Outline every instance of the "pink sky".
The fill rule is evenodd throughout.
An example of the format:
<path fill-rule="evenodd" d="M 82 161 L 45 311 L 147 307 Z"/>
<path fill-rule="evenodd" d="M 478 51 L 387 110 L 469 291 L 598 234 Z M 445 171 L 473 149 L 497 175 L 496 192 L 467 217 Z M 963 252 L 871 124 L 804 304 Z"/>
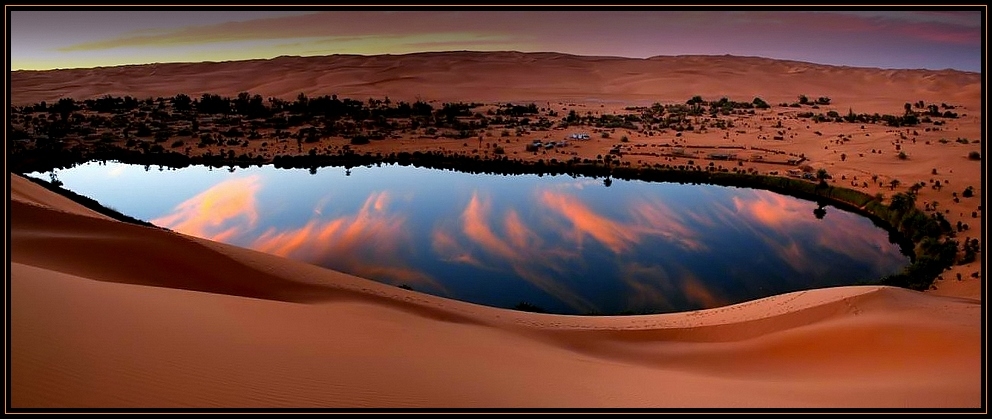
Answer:
<path fill-rule="evenodd" d="M 757 56 L 838 65 L 892 68 L 954 69 L 979 72 L 982 68 L 982 7 L 965 10 L 870 11 L 852 8 L 823 8 L 819 11 L 787 11 L 753 8 L 744 12 L 701 7 L 694 11 L 654 8 L 598 10 L 544 10 L 523 8 L 486 10 L 418 9 L 391 11 L 383 7 L 364 10 L 276 11 L 213 8 L 201 11 L 188 7 L 184 10 L 107 11 L 94 8 L 78 11 L 60 11 L 54 8 L 8 9 L 10 21 L 10 70 L 86 67 L 157 62 L 218 61 L 273 57 L 284 55 L 376 54 L 452 50 L 484 50 L 551 51 L 571 54 L 644 58 L 659 55 L 732 55 Z"/>

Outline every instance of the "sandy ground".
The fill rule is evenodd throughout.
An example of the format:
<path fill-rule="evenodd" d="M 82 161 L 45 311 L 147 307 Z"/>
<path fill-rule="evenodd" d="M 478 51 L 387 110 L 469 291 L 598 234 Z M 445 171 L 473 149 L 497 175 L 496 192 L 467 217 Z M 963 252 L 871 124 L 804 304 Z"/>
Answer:
<path fill-rule="evenodd" d="M 10 221 L 10 407 L 326 406 L 533 407 L 978 407 L 983 405 L 982 277 L 973 278 L 985 259 L 951 269 L 926 293 L 888 287 L 841 287 L 788 294 L 711 310 L 647 316 L 585 317 L 534 314 L 479 306 L 417 293 L 270 255 L 166 231 L 114 222 L 12 174 L 8 210 Z M 862 69 L 734 57 L 667 57 L 639 60 L 552 55 L 459 53 L 380 57 L 279 58 L 271 62 L 230 63 L 11 73 L 12 103 L 129 94 L 137 97 L 249 91 L 292 98 L 298 93 L 401 98 L 422 95 L 425 99 L 477 101 L 525 100 L 594 112 L 615 112 L 624 106 L 679 101 L 700 93 L 707 100 L 764 98 L 770 103 L 795 101 L 797 94 L 832 97 L 828 110 L 899 114 L 905 101 L 951 102 L 963 116 L 934 132 L 845 124 L 814 124 L 790 117 L 791 107 L 736 120 L 738 128 L 700 133 L 648 135 L 622 130 L 552 153 L 591 158 L 605 153 L 627 134 L 625 161 L 635 164 L 673 163 L 665 157 L 633 154 L 668 144 L 760 147 L 806 155 L 813 168 L 826 168 L 840 187 L 867 180 L 866 192 L 891 194 L 919 181 L 942 180 L 944 189 L 922 188 L 917 204 L 936 201 L 949 220 L 969 222 L 971 228 L 958 236 L 983 239 L 981 162 L 966 159 L 972 149 L 984 153 L 984 144 L 958 144 L 955 138 L 981 138 L 980 74 Z M 470 154 L 479 141 L 403 139 L 370 143 L 370 150 L 441 150 Z M 482 142 L 500 143 L 514 159 L 551 158 L 522 151 L 533 138 L 560 138 L 572 131 L 549 131 L 508 138 L 486 136 Z M 782 142 L 762 139 L 779 119 L 788 135 Z M 976 197 L 951 200 L 966 184 L 976 187 Z M 746 162 L 763 173 L 783 168 L 769 163 Z M 335 147 L 346 140 L 326 139 L 309 147 Z M 897 142 L 910 158 L 897 159 Z M 503 81 L 497 89 L 487 82 L 498 76 Z M 890 179 L 900 179 L 901 186 L 890 191 Z M 838 145 L 838 134 L 852 138 Z"/>
<path fill-rule="evenodd" d="M 843 287 L 788 294 L 717 309 L 675 314 L 600 318 L 533 314 L 473 305 L 421 294 L 261 253 L 152 228 L 129 225 L 92 216 L 72 204 L 39 206 L 31 198 L 45 193 L 15 175 L 12 179 L 11 280 L 11 406 L 142 407 L 193 406 L 474 406 L 591 407 L 595 406 L 878 407 L 979 407 L 981 400 L 981 304 L 976 300 L 931 295 L 890 287 Z"/>

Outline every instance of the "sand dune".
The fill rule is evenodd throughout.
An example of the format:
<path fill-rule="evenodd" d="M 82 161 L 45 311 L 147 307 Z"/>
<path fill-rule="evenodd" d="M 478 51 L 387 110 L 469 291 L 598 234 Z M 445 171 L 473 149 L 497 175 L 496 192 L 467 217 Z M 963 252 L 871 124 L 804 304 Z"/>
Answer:
<path fill-rule="evenodd" d="M 842 287 L 787 294 L 711 310 L 650 316 L 598 317 L 543 315 L 484 307 L 421 294 L 273 256 L 158 229 L 125 224 L 96 216 L 11 174 L 10 393 L 12 407 L 174 407 L 424 406 L 429 407 L 721 407 L 979 407 L 981 403 L 981 305 L 977 300 L 935 296 L 891 287 Z"/>
<path fill-rule="evenodd" d="M 418 99 L 444 101 L 622 101 L 628 104 L 681 101 L 698 94 L 712 101 L 724 95 L 736 100 L 749 100 L 758 95 L 770 103 L 794 102 L 801 93 L 813 98 L 826 96 L 843 101 L 870 99 L 859 112 L 890 112 L 908 101 L 955 102 L 979 108 L 981 97 L 981 74 L 949 70 L 894 70 L 843 67 L 751 57 L 717 56 L 663 56 L 644 59 L 580 56 L 552 53 L 489 52 L 438 52 L 379 56 L 340 55 L 309 57 L 280 57 L 272 59 L 209 63 L 172 63 L 101 68 L 10 72 L 12 104 L 28 104 L 68 97 L 82 100 L 107 95 L 143 97 L 170 97 L 182 92 L 195 97 L 207 93 L 233 96 L 242 91 L 291 100 L 302 92 L 311 96 L 331 94 L 363 100 L 370 97 L 412 101 Z"/>
<path fill-rule="evenodd" d="M 710 310 L 647 316 L 603 317 L 544 315 L 485 307 L 418 293 L 271 255 L 154 228 L 116 222 L 11 173 L 9 213 L 9 406 L 16 407 L 883 407 L 983 408 L 983 279 L 952 280 L 950 274 L 980 270 L 982 261 L 952 268 L 936 290 L 925 293 L 880 286 L 841 287 L 792 293 Z M 772 103 L 795 101 L 798 95 L 832 97 L 836 111 L 898 113 L 906 101 L 952 102 L 963 115 L 943 131 L 924 132 L 901 145 L 912 157 L 902 162 L 889 150 L 899 133 L 880 126 L 805 126 L 806 122 L 788 121 L 797 136 L 774 147 L 803 154 L 835 176 L 898 178 L 905 184 L 930 179 L 934 169 L 954 190 L 981 183 L 980 162 L 966 160 L 970 145 L 937 143 L 942 136 L 981 138 L 981 74 L 955 71 L 893 70 L 841 67 L 749 57 L 689 56 L 635 59 L 557 54 L 449 52 L 383 56 L 284 57 L 240 62 L 165 64 L 88 69 L 10 72 L 10 103 L 20 105 L 71 97 L 79 100 L 107 95 L 145 97 L 211 93 L 232 96 L 244 91 L 293 100 L 299 94 L 402 100 L 575 102 L 574 108 L 609 112 L 631 105 L 683 101 L 694 95 L 747 101 L 757 95 Z M 950 190 L 922 189 L 918 201 L 941 202 L 951 222 L 968 219 L 979 199 L 951 202 Z M 716 131 L 691 137 L 696 143 L 727 144 L 745 137 L 722 138 Z M 609 145 L 592 142 L 584 153 L 605 153 Z M 834 145 L 831 137 L 858 134 L 849 144 Z M 395 141 L 389 147 L 423 147 L 420 143 Z M 662 141 L 625 131 L 636 142 Z M 960 236 L 983 238 L 976 228 Z M 890 192 L 873 185 L 867 192 Z"/>

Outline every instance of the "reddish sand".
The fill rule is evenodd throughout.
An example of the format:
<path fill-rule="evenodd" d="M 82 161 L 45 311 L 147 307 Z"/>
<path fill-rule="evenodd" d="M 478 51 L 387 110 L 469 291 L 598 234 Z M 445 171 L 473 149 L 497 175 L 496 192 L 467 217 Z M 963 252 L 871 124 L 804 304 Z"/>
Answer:
<path fill-rule="evenodd" d="M 176 63 L 102 68 L 11 72 L 11 103 L 20 104 L 57 101 L 61 96 L 82 99 L 104 96 L 169 97 L 182 92 L 197 98 L 204 93 L 233 96 L 242 91 L 292 100 L 301 92 L 310 96 L 331 94 L 358 99 L 389 97 L 394 100 L 474 101 L 483 103 L 512 101 L 609 103 L 629 105 L 649 105 L 654 102 L 681 102 L 695 95 L 724 96 L 740 100 L 760 96 L 769 103 L 792 102 L 802 93 L 810 97 L 829 96 L 837 102 L 858 101 L 857 112 L 899 112 L 904 102 L 919 100 L 980 105 L 981 74 L 956 71 L 894 70 L 830 66 L 753 57 L 713 56 L 661 56 L 648 59 L 579 56 L 553 53 L 486 52 L 441 52 L 380 56 L 337 55 L 316 57 L 280 57 L 276 59 L 210 63 Z"/>
<path fill-rule="evenodd" d="M 716 309 L 649 316 L 599 317 L 544 315 L 485 307 L 417 293 L 270 255 L 155 228 L 141 227 L 110 220 L 14 175 L 10 175 L 10 407 L 347 407 L 351 406 L 506 407 L 983 407 L 982 280 L 966 274 L 981 269 L 981 260 L 951 269 L 928 293 L 877 286 L 842 287 L 791 293 Z M 964 157 L 975 145 L 923 143 L 926 136 L 981 136 L 980 75 L 972 73 L 855 69 L 751 58 L 690 57 L 635 60 L 554 55 L 453 53 L 384 57 L 279 58 L 270 62 L 166 65 L 89 70 L 10 73 L 13 103 L 55 100 L 68 93 L 78 99 L 104 95 L 171 96 L 179 92 L 233 94 L 243 90 L 292 98 L 298 93 L 401 98 L 419 94 L 430 100 L 561 100 L 607 111 L 640 101 L 682 101 L 695 94 L 747 100 L 758 95 L 770 102 L 794 101 L 798 94 L 832 97 L 837 109 L 897 113 L 906 101 L 951 102 L 968 114 L 946 127 L 954 133 L 922 133 L 916 144 L 903 142 L 911 159 L 895 159 L 891 133 L 880 127 L 823 125 L 823 139 L 807 131 L 775 147 L 807 154 L 815 167 L 827 167 L 834 176 L 872 173 L 909 183 L 930 178 L 933 167 L 958 190 L 974 184 L 977 197 L 952 203 L 949 190 L 922 189 L 919 202 L 939 199 L 951 222 L 967 219 L 974 227 L 962 236 L 984 239 L 970 213 L 982 201 L 980 164 Z M 843 145 L 828 145 L 829 129 L 859 136 Z M 715 131 L 686 139 L 690 144 L 726 141 Z M 593 155 L 611 144 L 591 142 L 576 152 Z M 886 154 L 852 158 L 867 148 L 885 148 Z M 631 143 L 662 141 L 631 132 Z M 950 279 L 953 273 L 965 273 L 963 280 Z M 838 149 L 852 156 L 841 162 Z"/>

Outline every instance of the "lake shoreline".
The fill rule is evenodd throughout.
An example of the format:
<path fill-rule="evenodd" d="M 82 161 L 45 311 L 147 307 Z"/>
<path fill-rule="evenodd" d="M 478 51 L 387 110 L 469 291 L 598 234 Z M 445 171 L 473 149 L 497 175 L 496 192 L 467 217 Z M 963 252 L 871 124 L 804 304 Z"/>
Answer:
<path fill-rule="evenodd" d="M 699 183 L 767 190 L 826 205 L 834 206 L 865 217 L 894 236 L 903 253 L 909 255 L 913 264 L 906 269 L 911 272 L 920 259 L 918 253 L 920 243 L 925 239 L 941 240 L 947 229 L 926 226 L 904 227 L 898 223 L 914 214 L 923 214 L 914 206 L 905 214 L 887 218 L 888 208 L 877 198 L 855 190 L 789 177 L 710 170 L 682 170 L 675 168 L 634 168 L 591 162 L 557 161 L 545 163 L 543 159 L 535 161 L 516 160 L 504 157 L 487 159 L 457 155 L 446 155 L 439 153 L 403 152 L 386 155 L 369 153 L 361 154 L 349 149 L 335 155 L 276 156 L 269 161 L 255 159 L 251 161 L 226 159 L 222 157 L 189 157 L 177 153 L 147 154 L 124 150 L 92 154 L 87 161 L 118 161 L 124 163 L 175 168 L 199 165 L 223 168 L 271 165 L 283 169 L 308 169 L 314 171 L 324 167 L 352 167 L 388 164 L 407 165 L 480 174 L 505 175 L 523 174 L 584 176 L 593 178 L 635 180 L 654 182 Z M 925 278 L 883 278 L 883 283 L 922 291 L 930 288 L 940 272 L 950 266 L 951 260 L 944 257 L 940 265 L 927 268 Z M 49 169 L 44 171 L 36 169 L 29 172 L 46 172 L 59 167 L 65 168 L 82 163 L 69 157 L 56 163 L 52 162 L 35 164 Z M 923 236 L 916 230 L 925 228 L 933 232 Z M 930 248 L 930 255 L 937 255 L 941 251 Z M 933 219 L 928 218 L 928 222 L 935 223 Z"/>

